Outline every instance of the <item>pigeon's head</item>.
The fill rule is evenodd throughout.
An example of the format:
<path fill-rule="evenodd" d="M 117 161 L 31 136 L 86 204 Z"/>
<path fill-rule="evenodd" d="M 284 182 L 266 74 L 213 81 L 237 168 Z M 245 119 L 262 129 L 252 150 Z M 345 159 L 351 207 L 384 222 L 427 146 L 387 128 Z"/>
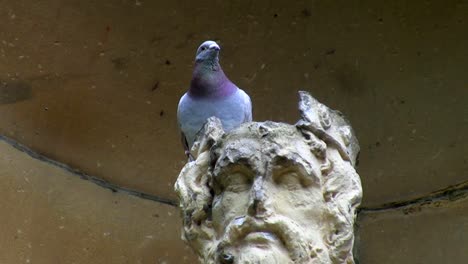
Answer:
<path fill-rule="evenodd" d="M 199 62 L 207 61 L 210 62 L 218 60 L 219 50 L 220 52 L 220 46 L 214 41 L 209 40 L 204 42 L 199 46 L 199 47 L 196 54 L 196 61 Z"/>

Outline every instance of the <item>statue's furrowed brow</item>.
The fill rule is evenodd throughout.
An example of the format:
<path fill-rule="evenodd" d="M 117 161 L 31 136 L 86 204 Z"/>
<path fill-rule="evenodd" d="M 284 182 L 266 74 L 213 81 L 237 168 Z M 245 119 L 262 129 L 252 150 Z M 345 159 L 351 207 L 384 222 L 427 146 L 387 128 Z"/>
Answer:
<path fill-rule="evenodd" d="M 282 155 L 278 155 L 271 159 L 269 166 L 269 170 L 273 172 L 275 169 L 285 167 L 285 168 L 290 167 L 295 167 L 299 170 L 304 172 L 304 174 L 310 177 L 314 178 L 314 180 L 320 180 L 320 177 L 316 172 L 311 166 L 311 163 L 298 154 L 292 153 L 294 154 Z"/>
<path fill-rule="evenodd" d="M 258 168 L 258 164 L 257 157 L 254 155 L 234 155 L 232 156 L 224 156 L 219 159 L 216 163 L 214 169 L 214 173 L 215 175 L 223 172 L 224 171 L 235 168 L 241 168 L 246 171 L 250 171 L 253 173 L 257 172 Z"/>

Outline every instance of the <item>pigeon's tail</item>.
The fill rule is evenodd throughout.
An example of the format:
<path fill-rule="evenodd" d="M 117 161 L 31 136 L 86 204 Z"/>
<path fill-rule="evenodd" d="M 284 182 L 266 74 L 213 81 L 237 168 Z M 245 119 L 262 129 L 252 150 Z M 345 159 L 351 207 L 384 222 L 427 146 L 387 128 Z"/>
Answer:
<path fill-rule="evenodd" d="M 187 157 L 189 161 L 193 161 L 194 159 L 192 155 L 191 154 L 189 146 L 187 139 L 184 134 L 185 133 L 181 132 L 181 141 L 184 148 L 184 152 Z"/>

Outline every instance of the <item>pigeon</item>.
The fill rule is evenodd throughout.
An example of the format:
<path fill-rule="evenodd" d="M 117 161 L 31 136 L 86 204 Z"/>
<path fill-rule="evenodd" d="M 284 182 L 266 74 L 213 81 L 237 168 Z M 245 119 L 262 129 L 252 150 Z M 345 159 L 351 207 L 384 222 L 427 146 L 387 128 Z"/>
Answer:
<path fill-rule="evenodd" d="M 198 133 L 202 129 L 208 118 L 214 116 L 220 119 L 224 130 L 227 132 L 239 126 L 243 123 L 252 121 L 252 105 L 250 97 L 242 90 L 229 80 L 223 71 L 219 62 L 220 46 L 214 41 L 209 40 L 202 43 L 197 50 L 196 55 L 192 78 L 189 89 L 181 98 L 178 105 L 177 117 L 179 126 L 181 131 L 182 143 L 186 154 L 190 161 L 194 159 L 190 151 Z"/>

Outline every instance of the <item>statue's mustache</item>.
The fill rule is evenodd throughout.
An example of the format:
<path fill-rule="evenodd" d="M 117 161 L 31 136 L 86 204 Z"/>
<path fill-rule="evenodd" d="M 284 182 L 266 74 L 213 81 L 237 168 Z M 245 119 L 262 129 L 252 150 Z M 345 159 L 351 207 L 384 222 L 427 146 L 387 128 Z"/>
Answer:
<path fill-rule="evenodd" d="M 279 240 L 289 253 L 290 257 L 293 261 L 302 259 L 309 256 L 308 252 L 310 251 L 309 243 L 303 238 L 304 232 L 301 227 L 289 218 L 282 216 L 275 216 L 258 219 L 247 216 L 244 216 L 233 219 L 228 225 L 225 230 L 226 230 L 218 245 L 217 252 L 224 252 L 224 249 L 234 245 L 234 243 L 240 241 L 253 232 L 261 232 L 267 235 L 270 234 Z"/>

